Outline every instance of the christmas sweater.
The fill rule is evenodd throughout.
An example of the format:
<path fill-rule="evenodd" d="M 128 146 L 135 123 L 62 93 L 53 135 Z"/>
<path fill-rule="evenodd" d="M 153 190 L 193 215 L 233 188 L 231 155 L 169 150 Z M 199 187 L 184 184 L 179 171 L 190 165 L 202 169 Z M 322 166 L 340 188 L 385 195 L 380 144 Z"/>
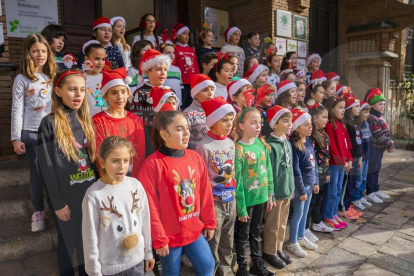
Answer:
<path fill-rule="evenodd" d="M 213 196 L 216 201 L 229 202 L 234 199 L 236 184 L 234 177 L 234 162 L 235 146 L 234 142 L 225 136 L 221 137 L 209 132 L 198 144 L 196 150 L 204 161 L 207 168 L 209 180 L 212 187 Z"/>
<path fill-rule="evenodd" d="M 274 190 L 272 167 L 270 161 L 269 152 L 258 138 L 256 138 L 253 144 L 245 144 L 239 141 L 236 143 L 235 164 L 235 178 L 237 183 L 236 192 L 236 201 L 237 213 L 239 217 L 246 216 L 248 207 L 264 203 L 268 201 L 268 196 L 273 194 Z"/>
<path fill-rule="evenodd" d="M 97 114 L 92 118 L 95 128 L 95 134 L 97 154 L 98 156 L 100 146 L 105 138 L 112 136 L 119 136 L 128 139 L 135 148 L 136 153 L 132 161 L 132 169 L 130 173 L 131 176 L 137 178 L 139 170 L 145 160 L 146 152 L 145 144 L 146 144 L 142 119 L 137 115 L 127 111 L 125 118 L 114 118 L 104 111 Z M 100 162 L 96 162 L 99 169 L 100 167 Z"/>
<path fill-rule="evenodd" d="M 276 88 L 277 88 L 277 86 L 280 81 L 280 77 L 276 74 L 273 74 L 269 75 L 267 79 L 267 83 L 271 84 L 272 85 Z M 275 99 L 277 95 L 277 91 L 275 91 Z"/>
<path fill-rule="evenodd" d="M 245 51 L 245 55 L 246 59 L 251 56 L 253 56 L 259 60 L 260 58 L 260 51 L 258 49 L 252 48 L 250 47 L 251 46 L 247 47 Z"/>
<path fill-rule="evenodd" d="M 363 161 L 368 161 L 372 160 L 374 151 L 375 150 L 372 137 L 371 131 L 367 122 L 368 121 L 364 121 L 361 125 L 360 127 L 361 131 L 362 142 L 363 154 Z"/>
<path fill-rule="evenodd" d="M 58 68 L 58 70 L 61 70 L 68 69 L 64 63 L 63 64 L 63 60 L 64 54 L 60 52 L 56 52 L 58 53 L 54 53 L 54 57 L 55 57 L 54 59 L 56 64 Z"/>
<path fill-rule="evenodd" d="M 204 54 L 211 53 L 211 52 L 215 53 L 218 52 L 214 49 L 210 48 L 198 47 L 196 50 L 197 60 L 199 68 L 199 72 L 203 72 L 203 64 L 201 59 Z"/>
<path fill-rule="evenodd" d="M 211 189 L 205 164 L 200 155 L 193 151 L 185 149 L 178 157 L 168 155 L 169 149 L 162 147 L 147 158 L 144 163 L 139 173 L 139 179 L 142 183 L 147 194 L 150 208 L 152 244 L 155 249 L 161 248 L 168 244 L 169 248 L 186 246 L 197 240 L 204 229 L 216 229 L 217 225 L 216 220 L 214 203 Z"/>
<path fill-rule="evenodd" d="M 361 159 L 362 155 L 363 155 L 361 135 L 359 126 L 355 123 L 353 126 L 346 124 L 346 128 L 352 145 L 351 154 L 354 160 L 356 160 Z"/>
<path fill-rule="evenodd" d="M 181 71 L 182 81 L 184 85 L 189 84 L 190 84 L 191 77 L 195 74 L 199 74 L 200 73 L 196 55 L 195 52 L 192 47 L 188 46 L 189 45 L 185 46 L 180 45 L 177 43 L 175 47 L 175 50 L 176 58 L 174 61 L 173 65 L 177 66 Z"/>
<path fill-rule="evenodd" d="M 145 127 L 151 127 L 153 121 L 154 113 L 152 101 L 148 99 L 152 86 L 152 85 L 148 83 L 144 83 L 143 85 L 136 89 L 133 93 L 132 101 L 129 107 L 129 111 L 133 112 L 142 118 Z"/>
<path fill-rule="evenodd" d="M 243 73 L 245 61 L 246 59 L 245 54 L 243 48 L 240 47 L 236 45 L 237 46 L 233 46 L 229 44 L 225 44 L 221 49 L 221 53 L 225 54 L 228 52 L 233 55 L 237 57 L 238 61 L 238 67 L 236 72 L 235 75 L 241 78 L 243 77 Z"/>
<path fill-rule="evenodd" d="M 330 174 L 329 160 L 330 160 L 329 148 L 330 142 L 329 137 L 324 129 L 320 129 L 318 130 L 325 144 L 325 147 L 321 147 L 314 136 L 310 136 L 311 141 L 312 141 L 317 161 L 318 171 L 319 176 L 324 175 L 326 176 Z M 319 184 L 323 184 L 325 183 L 321 183 Z"/>
<path fill-rule="evenodd" d="M 345 165 L 345 163 L 349 161 L 353 161 L 353 159 L 350 151 L 352 148 L 350 139 L 348 133 L 342 124 L 341 120 L 335 119 L 336 129 L 334 127 L 329 121 L 327 124 L 325 130 L 329 137 L 330 143 L 329 145 L 330 161 L 329 160 L 330 165 L 337 165 L 341 166 Z"/>
<path fill-rule="evenodd" d="M 256 108 L 260 111 L 261 115 L 261 136 L 268 137 L 269 137 L 273 130 L 270 126 L 267 116 L 267 112 L 268 108 L 264 108 L 264 107 L 259 106 Z"/>
<path fill-rule="evenodd" d="M 216 98 L 220 96 L 223 97 L 227 102 L 228 97 L 227 86 L 221 83 L 217 82 L 215 82 L 216 88 L 214 95 L 215 99 Z"/>
<path fill-rule="evenodd" d="M 193 99 L 192 104 L 184 110 L 183 114 L 187 119 L 189 125 L 190 133 L 188 148 L 189 149 L 195 150 L 199 142 L 207 135 L 208 129 L 206 122 L 206 117 L 205 113 L 200 104 L 197 100 Z"/>
<path fill-rule="evenodd" d="M 15 79 L 13 84 L 12 93 L 11 124 L 11 141 L 20 140 L 22 130 L 34 131 L 38 131 L 39 126 L 43 117 L 50 113 L 51 109 L 51 100 L 52 80 L 47 75 L 35 73 L 38 80 L 35 82 L 27 78 L 22 74 L 18 74 Z"/>
<path fill-rule="evenodd" d="M 43 118 L 39 127 L 37 152 L 38 156 L 38 164 L 45 183 L 46 189 L 54 210 L 59 210 L 68 205 L 70 209 L 81 209 L 82 201 L 86 191 L 96 180 L 97 174 L 95 169 L 92 165 L 85 147 L 86 142 L 86 138 L 79 121 L 76 116 L 76 111 L 66 108 L 64 112 L 67 112 L 72 133 L 75 143 L 79 150 L 77 162 L 68 159 L 64 152 L 60 148 L 55 139 L 55 115 L 51 113 Z"/>
<path fill-rule="evenodd" d="M 394 143 L 391 139 L 390 133 L 388 129 L 387 124 L 384 117 L 383 118 L 383 114 L 371 108 L 369 118 L 367 119 L 372 135 L 374 146 L 377 149 L 393 149 L 394 147 Z"/>
<path fill-rule="evenodd" d="M 107 110 L 108 106 L 108 103 L 102 97 L 100 91 L 102 79 L 103 75 L 100 73 L 96 75 L 89 75 L 85 73 L 86 83 L 86 97 L 88 102 L 90 115 L 92 117 L 96 114 L 104 110 Z"/>
<path fill-rule="evenodd" d="M 109 43 L 107 47 L 105 48 L 107 56 L 108 61 L 111 63 L 111 68 L 114 69 L 120 68 L 125 66 L 122 56 L 122 55 L 118 48 L 111 45 L 113 44 Z M 81 51 L 79 55 L 78 64 L 79 68 L 81 68 L 82 64 L 85 60 L 85 55 L 81 49 Z"/>

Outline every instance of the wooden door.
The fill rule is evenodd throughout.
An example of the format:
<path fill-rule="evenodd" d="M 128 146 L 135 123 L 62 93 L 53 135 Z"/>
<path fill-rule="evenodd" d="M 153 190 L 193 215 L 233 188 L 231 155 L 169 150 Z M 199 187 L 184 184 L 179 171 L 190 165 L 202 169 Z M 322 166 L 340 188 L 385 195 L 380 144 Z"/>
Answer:
<path fill-rule="evenodd" d="M 165 29 L 169 29 L 169 33 L 172 29 L 175 23 L 182 23 L 188 26 L 188 0 L 154 0 L 154 4 L 155 18 L 159 21 L 160 25 L 158 32 L 160 35 Z"/>

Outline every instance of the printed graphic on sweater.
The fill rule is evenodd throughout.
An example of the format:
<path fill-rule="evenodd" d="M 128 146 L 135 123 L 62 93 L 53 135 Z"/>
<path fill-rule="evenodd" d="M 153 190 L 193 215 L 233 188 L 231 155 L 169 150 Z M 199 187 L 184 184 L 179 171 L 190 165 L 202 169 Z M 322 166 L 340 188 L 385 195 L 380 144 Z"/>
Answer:
<path fill-rule="evenodd" d="M 183 208 L 182 213 L 190 214 L 194 211 L 195 197 L 194 192 L 196 185 L 196 179 L 192 178 L 195 171 L 195 170 L 190 167 L 192 166 L 188 166 L 189 174 L 189 179 L 182 179 L 176 170 L 171 171 L 175 175 L 174 180 L 176 181 L 176 185 L 174 187 L 175 191 L 179 194 L 178 195 L 181 199 L 181 204 Z M 184 218 L 180 218 L 180 220 L 182 219 L 186 219 L 189 217 L 185 216 Z"/>
<path fill-rule="evenodd" d="M 310 150 L 309 153 L 309 160 L 311 163 L 313 168 L 314 166 L 315 168 L 315 160 L 312 152 Z"/>
<path fill-rule="evenodd" d="M 82 183 L 86 181 L 91 181 L 95 179 L 95 172 L 88 167 L 87 163 L 88 155 L 82 152 L 82 147 L 79 143 L 75 141 L 76 145 L 79 149 L 78 160 L 78 170 L 77 168 L 78 173 L 72 174 L 70 176 L 70 185 L 73 185 L 78 183 Z"/>
<path fill-rule="evenodd" d="M 232 147 L 229 152 L 221 151 L 215 151 L 214 153 L 210 153 L 212 159 L 211 160 L 213 170 L 214 170 L 218 175 L 214 177 L 214 181 L 218 183 L 224 184 L 225 188 L 232 185 L 232 180 L 234 176 L 234 166 L 233 162 L 234 158 L 234 150 Z"/>
<path fill-rule="evenodd" d="M 97 82 L 96 87 L 94 92 L 90 87 L 87 88 L 87 92 L 95 98 L 95 106 L 102 107 L 108 107 L 108 103 L 102 97 L 100 92 L 101 84 L 102 83 L 98 83 Z"/>
<path fill-rule="evenodd" d="M 25 94 L 25 98 L 31 97 L 31 99 L 30 99 L 33 103 L 33 109 L 35 112 L 35 114 L 37 114 L 42 110 L 46 108 L 46 101 L 50 100 L 50 95 L 48 95 L 49 90 L 50 92 L 49 86 L 52 82 L 52 80 L 48 80 L 50 81 L 46 81 L 39 83 L 31 83 L 27 89 L 27 93 Z"/>

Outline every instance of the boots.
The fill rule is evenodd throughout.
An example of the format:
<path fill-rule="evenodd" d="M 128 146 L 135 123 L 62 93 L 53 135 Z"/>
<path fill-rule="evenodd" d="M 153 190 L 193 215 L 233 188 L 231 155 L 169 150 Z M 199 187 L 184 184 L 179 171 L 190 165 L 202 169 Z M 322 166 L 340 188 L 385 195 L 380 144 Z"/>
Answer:
<path fill-rule="evenodd" d="M 236 276 L 250 276 L 250 275 L 247 269 L 247 262 L 241 262 L 243 263 L 238 263 L 238 269 L 236 273 Z"/>
<path fill-rule="evenodd" d="M 263 263 L 261 258 L 257 258 L 252 260 L 253 265 L 252 266 L 249 271 L 250 274 L 261 276 L 275 276 L 277 275 L 273 273 L 268 270 L 264 263 Z"/>

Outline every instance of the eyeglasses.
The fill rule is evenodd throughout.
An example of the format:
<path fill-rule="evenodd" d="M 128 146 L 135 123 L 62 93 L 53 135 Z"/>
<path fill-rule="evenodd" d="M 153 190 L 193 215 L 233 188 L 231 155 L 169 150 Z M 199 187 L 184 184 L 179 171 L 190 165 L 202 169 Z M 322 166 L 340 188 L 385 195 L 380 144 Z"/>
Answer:
<path fill-rule="evenodd" d="M 158 22 L 155 20 L 146 20 L 147 23 L 152 23 L 156 24 Z"/>
<path fill-rule="evenodd" d="M 102 27 L 97 29 L 101 30 L 103 32 L 112 33 L 112 29 L 110 28 L 106 28 Z"/>

